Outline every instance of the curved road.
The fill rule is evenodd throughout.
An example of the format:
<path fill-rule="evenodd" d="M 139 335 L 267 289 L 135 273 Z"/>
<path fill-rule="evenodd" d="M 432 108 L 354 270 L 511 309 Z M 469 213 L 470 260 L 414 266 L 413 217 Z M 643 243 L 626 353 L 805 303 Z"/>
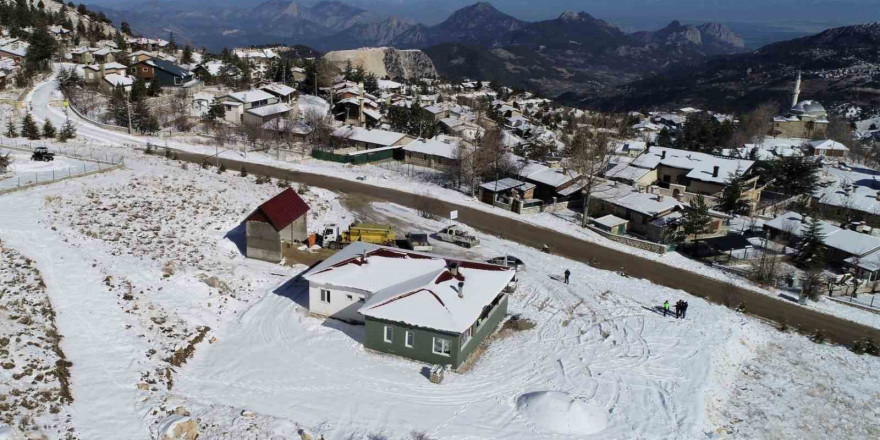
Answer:
<path fill-rule="evenodd" d="M 748 313 L 765 319 L 800 327 L 804 333 L 811 334 L 821 328 L 830 340 L 843 344 L 850 344 L 861 337 L 868 336 L 880 342 L 880 330 L 829 315 L 718 280 L 641 257 L 578 239 L 566 234 L 484 211 L 390 188 L 384 188 L 325 175 L 295 171 L 230 159 L 220 159 L 228 169 L 238 169 L 245 165 L 251 173 L 298 182 L 347 194 L 351 194 L 394 203 L 413 208 L 427 210 L 439 216 L 446 216 L 451 210 L 458 210 L 460 221 L 478 229 L 492 233 L 502 231 L 506 239 L 537 248 L 545 244 L 551 247 L 553 253 L 603 269 L 612 270 L 624 269 L 627 275 L 646 279 L 660 285 L 681 290 L 732 308 L 744 303 Z M 144 145 L 148 142 L 159 143 L 159 138 L 133 136 L 97 127 L 71 113 L 70 117 L 77 125 L 78 135 L 121 144 Z M 48 118 L 58 125 L 64 122 L 63 111 L 48 105 L 52 92 L 58 88 L 57 82 L 49 81 L 37 86 L 32 95 L 34 115 L 39 119 Z M 206 155 L 177 150 L 179 158 L 200 165 Z M 168 142 L 173 149 L 175 142 Z"/>

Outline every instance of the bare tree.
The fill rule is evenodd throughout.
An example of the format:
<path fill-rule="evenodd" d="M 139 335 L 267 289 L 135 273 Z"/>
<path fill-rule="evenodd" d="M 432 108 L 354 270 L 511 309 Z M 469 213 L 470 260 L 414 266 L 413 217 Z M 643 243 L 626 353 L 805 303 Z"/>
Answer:
<path fill-rule="evenodd" d="M 13 163 L 13 159 L 11 157 L 9 153 L 8 153 L 4 155 L 0 155 L 0 174 L 7 172 L 7 168 Z"/>
<path fill-rule="evenodd" d="M 478 139 L 476 149 L 471 160 L 474 177 L 486 180 L 490 179 L 497 180 L 506 175 L 513 173 L 515 169 L 514 165 L 503 142 L 503 134 L 499 128 L 493 128 L 488 130 Z M 475 194 L 475 181 L 471 186 L 472 194 Z"/>
<path fill-rule="evenodd" d="M 308 136 L 309 140 L 314 144 L 321 145 L 326 144 L 329 140 L 333 131 L 330 121 L 328 116 L 317 109 L 313 107 L 309 107 L 304 113 L 303 115 L 305 122 L 311 130 Z"/>
<path fill-rule="evenodd" d="M 188 118 L 190 110 L 191 99 L 187 90 L 185 89 L 181 89 L 176 92 L 169 98 L 170 118 L 175 129 L 182 132 L 189 132 L 192 128 L 194 124 Z"/>
<path fill-rule="evenodd" d="M 569 162 L 572 168 L 581 175 L 581 181 L 584 185 L 582 190 L 583 196 L 584 212 L 581 226 L 586 227 L 588 223 L 589 215 L 590 198 L 594 188 L 601 182 L 601 175 L 607 167 L 609 159 L 608 149 L 611 142 L 607 134 L 603 131 L 598 131 L 593 135 L 586 131 L 578 131 L 571 143 L 569 149 Z"/>

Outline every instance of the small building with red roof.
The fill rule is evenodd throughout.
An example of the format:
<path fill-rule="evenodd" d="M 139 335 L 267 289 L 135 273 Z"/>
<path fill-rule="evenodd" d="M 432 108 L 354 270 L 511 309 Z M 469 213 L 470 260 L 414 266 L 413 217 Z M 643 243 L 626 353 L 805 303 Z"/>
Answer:
<path fill-rule="evenodd" d="M 307 214 L 310 208 L 306 202 L 290 187 L 261 205 L 246 218 L 246 257 L 273 262 L 281 261 L 284 247 L 308 240 L 307 223 Z"/>

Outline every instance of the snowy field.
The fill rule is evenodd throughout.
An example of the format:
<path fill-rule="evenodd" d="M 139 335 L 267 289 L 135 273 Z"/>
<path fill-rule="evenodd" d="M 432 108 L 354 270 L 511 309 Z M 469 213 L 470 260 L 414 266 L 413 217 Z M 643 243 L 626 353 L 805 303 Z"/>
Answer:
<path fill-rule="evenodd" d="M 231 171 L 223 175 L 155 157 L 131 156 L 127 169 L 0 196 L 0 238 L 5 248 L 0 276 L 26 280 L 28 302 L 51 299 L 63 354 L 71 363 L 72 404 L 60 400 L 60 385 L 50 380 L 36 388 L 30 384 L 37 371 L 24 372 L 22 355 L 52 366 L 59 356 L 46 342 L 15 355 L 16 368 L 0 370 L 3 385 L 22 390 L 18 394 L 48 392 L 47 402 L 30 412 L 17 411 L 38 423 L 0 428 L 0 433 L 35 427 L 49 438 L 63 438 L 68 427 L 81 439 L 151 439 L 178 428 L 212 439 L 294 439 L 304 432 L 329 439 L 740 438 L 876 438 L 880 383 L 877 358 L 856 355 L 841 347 L 820 345 L 684 293 L 578 263 L 480 233 L 483 245 L 470 251 L 434 241 L 436 253 L 475 259 L 513 254 L 526 262 L 518 291 L 511 297 L 510 312 L 537 323 L 535 329 L 501 332 L 467 373 L 449 373 L 440 386 L 429 382 L 420 363 L 363 350 L 363 327 L 309 317 L 302 285 L 291 281 L 305 266 L 287 267 L 244 259 L 240 253 L 241 221 L 259 203 L 280 191 L 275 183 L 260 185 Z M 330 222 L 348 223 L 353 217 L 335 193 L 310 187 L 304 196 L 311 205 L 310 231 Z M 414 229 L 439 230 L 445 223 L 419 217 L 414 211 L 392 204 L 372 204 L 369 217 Z M 655 308 L 666 300 L 686 299 L 691 305 L 686 321 L 662 316 Z M 49 332 L 54 324 L 40 317 L 26 333 Z M 23 334 L 19 324 L 8 322 L 0 310 L 2 332 Z M 559 281 L 566 267 L 573 272 L 570 286 Z M 21 299 L 4 291 L 1 301 Z"/>
<path fill-rule="evenodd" d="M 107 165 L 60 156 L 56 156 L 52 162 L 31 161 L 31 153 L 15 150 L 0 148 L 0 155 L 9 154 L 12 162 L 6 174 L 0 174 L 0 189 L 4 189 L 27 185 L 34 183 L 50 181 L 86 173 L 110 167 Z"/>

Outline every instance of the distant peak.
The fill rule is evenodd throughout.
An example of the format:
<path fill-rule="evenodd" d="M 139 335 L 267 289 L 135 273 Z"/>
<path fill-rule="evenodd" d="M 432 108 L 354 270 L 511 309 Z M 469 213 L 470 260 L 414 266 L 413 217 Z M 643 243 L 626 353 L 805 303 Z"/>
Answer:
<path fill-rule="evenodd" d="M 682 25 L 682 23 L 678 20 L 677 19 L 670 22 L 670 24 L 666 27 L 681 27 Z"/>
<path fill-rule="evenodd" d="M 566 10 L 560 15 L 559 20 L 566 21 L 584 21 L 594 19 L 591 15 L 583 11 L 579 12 L 575 12 L 570 10 Z"/>

